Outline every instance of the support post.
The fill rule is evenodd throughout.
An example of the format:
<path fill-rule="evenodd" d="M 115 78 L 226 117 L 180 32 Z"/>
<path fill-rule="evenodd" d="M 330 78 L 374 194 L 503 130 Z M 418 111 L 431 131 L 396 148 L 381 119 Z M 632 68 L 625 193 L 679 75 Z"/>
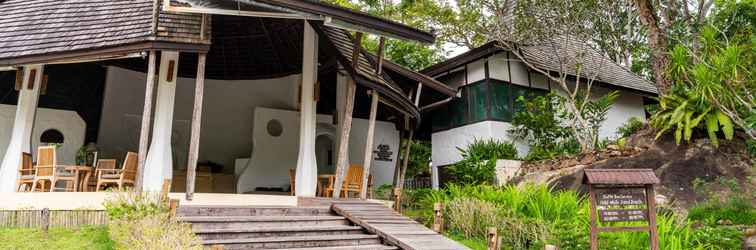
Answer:
<path fill-rule="evenodd" d="M 352 75 L 348 82 L 347 86 L 346 101 L 344 111 L 343 123 L 341 127 L 340 135 L 339 150 L 333 194 L 333 199 L 338 199 L 341 195 L 343 180 L 349 166 L 347 158 L 349 137 L 352 124 L 352 116 L 354 105 L 354 98 L 356 90 L 356 84 L 355 75 Z M 358 64 L 361 47 L 362 33 L 358 32 L 354 39 L 352 61 L 352 68 L 356 69 Z"/>
<path fill-rule="evenodd" d="M 399 188 L 394 188 L 393 190 L 394 206 L 394 210 L 399 213 L 401 213 L 401 189 Z"/>
<path fill-rule="evenodd" d="M 318 45 L 318 39 L 317 34 L 310 24 L 305 19 L 304 24 L 302 76 L 300 103 L 300 129 L 299 148 L 295 179 L 295 195 L 301 197 L 314 197 L 316 193 L 317 179 L 317 167 L 315 153 L 316 125 L 316 111 L 315 88 L 317 79 Z"/>
<path fill-rule="evenodd" d="M 589 209 L 590 215 L 589 213 L 590 233 L 590 246 L 591 250 L 598 250 L 598 235 L 596 209 L 596 197 L 592 185 L 588 185 L 589 197 Z"/>
<path fill-rule="evenodd" d="M 500 249 L 499 244 L 499 239 L 498 232 L 497 228 L 493 227 L 489 227 L 488 229 L 488 233 L 487 242 L 488 240 L 487 249 L 490 250 L 498 250 Z"/>
<path fill-rule="evenodd" d="M 409 135 L 407 140 L 407 144 L 405 149 L 405 153 L 399 178 L 399 182 L 398 184 L 400 189 L 403 189 L 404 185 L 405 179 L 406 170 L 408 166 L 409 157 L 413 140 L 414 130 L 410 129 Z"/>
<path fill-rule="evenodd" d="M 44 234 L 47 234 L 49 229 L 50 223 L 50 213 L 49 208 L 43 208 L 41 212 L 42 228 Z"/>
<path fill-rule="evenodd" d="M 202 113 L 205 73 L 206 53 L 199 53 L 198 56 L 197 72 L 196 76 L 195 93 L 191 126 L 191 133 L 187 164 L 186 191 L 186 198 L 189 202 L 193 199 L 195 184 L 199 145 L 201 129 Z"/>
<path fill-rule="evenodd" d="M 153 127 L 153 134 L 149 150 L 145 161 L 144 172 L 144 180 L 142 185 L 143 191 L 159 191 L 163 180 L 168 178 L 172 178 L 172 147 L 171 143 L 173 115 L 175 99 L 177 73 L 177 69 L 179 64 L 179 51 L 164 51 L 161 52 L 161 61 L 159 70 L 157 92 L 157 99 L 155 105 L 155 117 Z"/>
<path fill-rule="evenodd" d="M 17 106 L 10 138 L 8 146 L 0 168 L 0 193 L 5 192 L 17 192 L 16 184 L 19 176 L 18 168 L 21 163 L 21 158 L 22 152 L 27 152 L 31 153 L 31 138 L 40 90 L 44 67 L 43 65 L 28 65 L 17 70 L 23 70 L 23 74 L 19 73 L 21 82 L 20 86 Z"/>
<path fill-rule="evenodd" d="M 145 89 L 145 95 L 140 132 L 138 154 L 138 166 L 135 186 L 137 191 L 141 191 L 144 177 L 144 164 L 145 164 L 148 147 L 148 142 L 150 130 L 153 94 L 155 78 L 156 51 L 149 51 L 148 66 Z"/>
<path fill-rule="evenodd" d="M 179 205 L 180 201 L 179 199 L 169 199 L 168 207 L 169 209 L 169 219 L 173 219 L 176 217 L 177 209 Z"/>
<path fill-rule="evenodd" d="M 434 204 L 434 219 L 433 230 L 439 233 L 443 233 L 444 220 L 443 217 L 443 203 L 438 202 Z"/>
<path fill-rule="evenodd" d="M 645 186 L 646 192 L 647 205 L 648 213 L 649 237 L 650 241 L 650 250 L 658 250 L 659 246 L 658 233 L 656 225 L 656 206 L 655 193 L 653 185 L 648 184 Z"/>
<path fill-rule="evenodd" d="M 373 154 L 373 148 L 375 125 L 376 118 L 379 99 L 379 95 L 377 91 L 373 90 L 372 89 L 371 94 L 372 98 L 371 103 L 366 143 L 365 148 L 365 152 L 363 164 L 363 172 L 362 187 L 360 193 L 360 199 L 367 199 L 368 185 L 369 178 L 372 158 Z"/>

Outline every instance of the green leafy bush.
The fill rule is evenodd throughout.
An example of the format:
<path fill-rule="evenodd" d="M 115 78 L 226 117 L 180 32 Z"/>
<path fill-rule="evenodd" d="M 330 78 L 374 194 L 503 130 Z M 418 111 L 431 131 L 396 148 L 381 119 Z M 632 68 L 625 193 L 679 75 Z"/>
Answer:
<path fill-rule="evenodd" d="M 139 219 L 151 215 L 165 213 L 169 212 L 166 202 L 164 202 L 158 193 L 145 192 L 140 194 L 132 190 L 127 190 L 123 192 L 112 192 L 111 195 L 103 204 L 110 219 Z"/>
<path fill-rule="evenodd" d="M 547 159 L 565 154 L 561 145 L 564 141 L 570 140 L 571 135 L 569 129 L 563 126 L 561 121 L 557 114 L 557 109 L 560 96 L 550 93 L 544 96 L 539 96 L 530 99 L 526 99 L 521 96 L 516 101 L 523 109 L 515 113 L 512 120 L 513 128 L 509 131 L 516 139 L 528 142 L 531 151 L 536 151 L 531 158 Z"/>
<path fill-rule="evenodd" d="M 681 85 L 676 85 L 669 94 L 656 99 L 659 101 L 659 109 L 650 119 L 650 125 L 660 130 L 655 138 L 661 137 L 666 132 L 672 130 L 674 134 L 675 141 L 678 145 L 682 140 L 686 141 L 690 141 L 694 130 L 700 126 L 705 127 L 707 133 L 713 145 L 718 145 L 718 132 L 721 130 L 726 139 L 731 140 L 734 134 L 734 127 L 731 119 L 719 110 L 714 108 L 712 104 L 698 96 L 689 89 Z"/>
<path fill-rule="evenodd" d="M 145 192 L 140 194 L 132 191 L 125 192 L 115 192 L 103 203 L 109 218 L 108 228 L 110 237 L 115 243 L 116 249 L 202 249 L 201 243 L 188 224 L 178 222 L 169 218 L 169 212 L 165 200 L 157 193 Z"/>
<path fill-rule="evenodd" d="M 556 191 L 544 185 L 532 185 L 496 187 L 485 185 L 458 185 L 452 184 L 441 190 L 427 190 L 417 194 L 415 208 L 424 210 L 420 213 L 426 216 L 425 222 L 432 223 L 432 207 L 435 202 L 444 202 L 445 206 L 445 220 L 449 235 L 466 239 L 463 243 L 469 246 L 485 246 L 485 234 L 488 227 L 497 227 L 504 241 L 502 245 L 506 249 L 542 249 L 544 244 L 555 244 L 561 249 L 587 249 L 589 245 L 588 201 L 574 191 Z M 697 228 L 691 226 L 690 220 L 682 220 L 670 213 L 657 213 L 657 227 L 660 237 L 660 249 L 730 249 L 741 244 L 741 233 L 736 229 L 708 226 Z M 648 233 L 630 232 L 623 233 L 608 233 L 599 235 L 600 245 L 612 249 L 648 249 Z M 613 226 L 624 226 L 632 224 L 619 223 Z"/>
<path fill-rule="evenodd" d="M 116 244 L 116 249 L 153 249 L 157 250 L 188 249 L 203 249 L 200 241 L 193 232 L 189 224 L 181 223 L 168 219 L 167 214 L 155 214 L 136 219 L 117 219 L 109 221 L 109 229 L 110 237 Z"/>
<path fill-rule="evenodd" d="M 458 148 L 462 157 L 462 160 L 447 168 L 451 176 L 453 176 L 455 182 L 467 184 L 484 184 L 482 183 L 492 184 L 494 180 L 496 160 L 503 159 L 516 159 L 517 155 L 517 150 L 515 146 L 508 142 L 503 142 L 492 139 L 486 140 L 481 140 L 475 139 L 472 143 L 468 145 L 466 149 Z"/>
<path fill-rule="evenodd" d="M 644 122 L 641 118 L 635 117 L 631 117 L 627 122 L 617 129 L 617 134 L 621 137 L 628 137 L 632 135 L 644 127 Z"/>
<path fill-rule="evenodd" d="M 691 220 L 698 220 L 710 225 L 714 225 L 721 221 L 728 221 L 734 224 L 747 225 L 752 225 L 756 224 L 756 208 L 752 205 L 752 201 L 745 197 L 741 196 L 733 196 L 724 203 L 717 201 L 708 201 L 693 207 L 689 210 L 688 218 Z"/>

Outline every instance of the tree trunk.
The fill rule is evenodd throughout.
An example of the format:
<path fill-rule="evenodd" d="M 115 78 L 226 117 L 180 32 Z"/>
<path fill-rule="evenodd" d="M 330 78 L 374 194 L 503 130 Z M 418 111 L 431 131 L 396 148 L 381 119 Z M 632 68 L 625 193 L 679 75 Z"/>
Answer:
<path fill-rule="evenodd" d="M 635 0 L 637 7 L 641 23 L 645 26 L 649 46 L 651 50 L 652 68 L 656 84 L 660 94 L 664 94 L 668 92 L 671 86 L 670 82 L 667 76 L 668 63 L 669 63 L 667 52 L 667 37 L 665 31 L 660 28 L 657 15 L 650 0 Z"/>

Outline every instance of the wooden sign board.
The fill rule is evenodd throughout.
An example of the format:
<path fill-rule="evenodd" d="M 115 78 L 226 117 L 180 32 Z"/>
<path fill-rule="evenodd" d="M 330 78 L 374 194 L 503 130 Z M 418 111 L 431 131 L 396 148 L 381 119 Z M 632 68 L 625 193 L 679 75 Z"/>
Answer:
<path fill-rule="evenodd" d="M 602 222 L 609 222 L 632 221 L 647 221 L 648 219 L 646 209 L 610 209 L 608 210 L 599 210 L 599 220 Z"/>
<path fill-rule="evenodd" d="M 623 189 L 613 188 L 603 189 L 597 190 L 597 206 L 616 206 L 639 205 L 646 205 L 646 199 L 645 190 L 640 188 Z"/>
<path fill-rule="evenodd" d="M 586 169 L 584 178 L 589 190 L 590 214 L 590 242 L 592 250 L 598 250 L 598 232 L 647 231 L 650 236 L 650 249 L 659 250 L 658 237 L 656 226 L 656 215 L 655 198 L 653 185 L 660 182 L 651 169 Z M 642 221 L 648 221 L 647 225 L 639 226 L 609 227 L 599 227 L 598 221 L 604 223 Z"/>

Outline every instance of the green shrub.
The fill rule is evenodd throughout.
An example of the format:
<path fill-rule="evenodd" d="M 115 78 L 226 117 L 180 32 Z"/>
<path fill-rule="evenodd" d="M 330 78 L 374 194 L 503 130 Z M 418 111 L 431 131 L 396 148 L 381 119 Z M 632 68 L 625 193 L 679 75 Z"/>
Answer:
<path fill-rule="evenodd" d="M 170 219 L 166 201 L 157 193 L 144 192 L 140 194 L 132 191 L 115 192 L 104 203 L 109 220 L 108 228 L 110 237 L 115 243 L 116 249 L 202 249 L 201 243 L 197 237 L 192 231 L 190 225 Z"/>
<path fill-rule="evenodd" d="M 620 137 L 628 137 L 634 134 L 638 131 L 643 128 L 644 124 L 645 124 L 643 120 L 637 117 L 631 117 L 629 120 L 617 129 L 617 132 Z"/>
<path fill-rule="evenodd" d="M 179 249 L 203 249 L 200 241 L 193 232 L 189 224 L 181 223 L 169 219 L 166 213 L 150 215 L 136 219 L 117 219 L 109 221 L 109 230 L 111 239 L 116 242 L 116 249 L 162 249 L 166 250 Z"/>
<path fill-rule="evenodd" d="M 498 141 L 493 139 L 485 140 L 480 140 L 476 139 L 464 149 L 458 148 L 463 159 L 447 168 L 451 176 L 453 176 L 455 182 L 467 184 L 492 184 L 494 180 L 496 160 L 503 159 L 516 159 L 517 155 L 517 148 L 511 143 Z"/>
<path fill-rule="evenodd" d="M 156 214 L 167 213 L 168 209 L 166 202 L 164 202 L 158 193 L 145 192 L 140 194 L 131 190 L 127 190 L 123 192 L 112 192 L 111 195 L 103 204 L 110 219 L 137 219 Z"/>
<path fill-rule="evenodd" d="M 544 243 L 558 245 L 560 249 L 587 249 L 589 245 L 588 201 L 574 191 L 556 191 L 544 185 L 532 185 L 495 187 L 487 185 L 461 185 L 451 184 L 440 190 L 426 190 L 414 194 L 415 208 L 419 210 L 429 225 L 432 221 L 432 207 L 435 202 L 442 202 L 446 203 L 445 220 L 449 234 L 459 238 L 464 238 L 467 246 L 485 246 L 485 234 L 488 227 L 497 227 L 505 249 L 542 249 Z M 741 244 L 742 234 L 735 229 L 710 226 L 695 228 L 691 227 L 690 220 L 680 220 L 671 213 L 657 213 L 657 225 L 661 249 L 730 249 Z M 648 249 L 648 234 L 641 232 L 625 232 L 621 233 L 603 233 L 599 236 L 601 248 L 616 249 Z M 615 223 L 610 226 L 639 225 L 631 223 Z M 743 213 L 743 208 L 726 213 L 731 214 Z M 698 214 L 711 214 L 711 211 L 702 211 Z M 696 212 L 691 211 L 691 217 L 695 217 Z M 729 205 L 729 207 L 740 207 L 741 205 Z M 472 243 L 477 240 L 483 243 Z"/>
<path fill-rule="evenodd" d="M 714 225 L 721 221 L 727 220 L 734 224 L 747 225 L 752 225 L 756 224 L 756 210 L 749 199 L 741 196 L 733 196 L 724 203 L 716 201 L 708 201 L 693 207 L 689 210 L 688 218 L 691 220 L 698 220 L 710 225 Z"/>

